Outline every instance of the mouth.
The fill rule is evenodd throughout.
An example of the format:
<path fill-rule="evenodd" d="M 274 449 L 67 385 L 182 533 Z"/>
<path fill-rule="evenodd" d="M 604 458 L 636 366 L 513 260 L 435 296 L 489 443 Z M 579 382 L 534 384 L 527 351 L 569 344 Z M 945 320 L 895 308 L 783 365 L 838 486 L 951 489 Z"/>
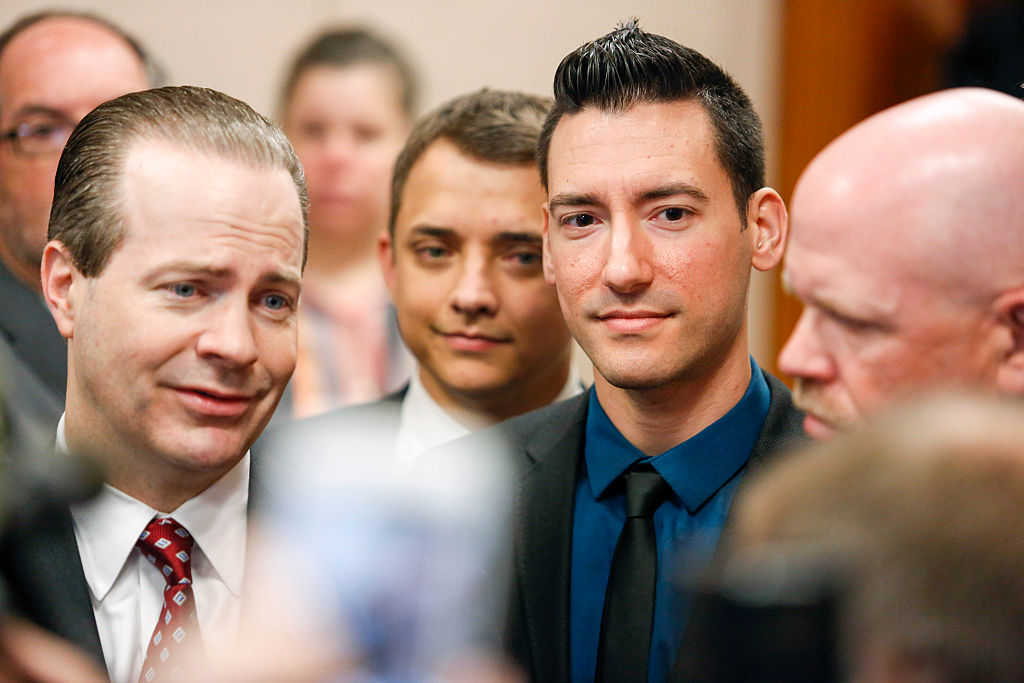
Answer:
<path fill-rule="evenodd" d="M 600 313 L 596 316 L 597 320 L 614 332 L 626 334 L 633 334 L 645 331 L 655 327 L 665 320 L 669 318 L 674 314 L 657 311 L 634 309 L 621 310 L 617 309 Z"/>
<path fill-rule="evenodd" d="M 805 417 L 803 423 L 803 427 L 808 436 L 816 440 L 824 440 L 833 437 L 838 431 L 837 427 L 833 424 L 825 420 L 810 412 L 805 412 Z"/>
<path fill-rule="evenodd" d="M 510 343 L 512 339 L 506 336 L 487 333 L 475 330 L 448 332 L 436 331 L 448 344 L 452 348 L 457 351 L 478 352 L 485 351 L 501 345 Z"/>
<path fill-rule="evenodd" d="M 187 386 L 172 388 L 183 402 L 188 411 L 203 417 L 233 418 L 238 417 L 245 413 L 258 398 L 258 394 L 229 392 L 214 388 Z"/>

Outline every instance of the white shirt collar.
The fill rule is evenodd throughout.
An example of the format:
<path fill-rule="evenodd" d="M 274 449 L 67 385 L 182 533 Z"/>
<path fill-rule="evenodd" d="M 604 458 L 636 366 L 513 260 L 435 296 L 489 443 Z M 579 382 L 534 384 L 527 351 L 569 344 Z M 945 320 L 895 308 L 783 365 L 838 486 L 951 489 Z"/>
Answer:
<path fill-rule="evenodd" d="M 399 425 L 396 441 L 396 453 L 399 463 L 409 465 L 426 451 L 468 434 L 470 430 L 445 411 L 430 395 L 421 382 L 418 365 L 413 371 L 407 392 L 402 403 Z M 584 389 L 576 367 L 572 365 L 566 383 L 554 401 L 560 401 L 580 393 Z"/>
<path fill-rule="evenodd" d="M 235 597 L 241 593 L 245 562 L 250 456 L 248 451 L 236 465 L 212 485 L 168 515 L 164 515 L 142 502 L 105 483 L 99 494 L 89 501 L 72 506 L 71 511 L 80 544 L 79 550 L 87 581 L 95 599 L 102 601 L 110 590 L 134 547 L 140 533 L 154 516 L 171 516 L 189 531 L 201 551 Z M 60 452 L 67 452 L 62 415 L 57 430 L 57 447 Z"/>

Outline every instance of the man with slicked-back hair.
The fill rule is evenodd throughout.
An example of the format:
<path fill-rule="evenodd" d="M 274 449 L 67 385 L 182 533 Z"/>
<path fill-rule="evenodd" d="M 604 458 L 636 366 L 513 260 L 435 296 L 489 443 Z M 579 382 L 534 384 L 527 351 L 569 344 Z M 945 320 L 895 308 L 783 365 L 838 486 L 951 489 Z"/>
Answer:
<path fill-rule="evenodd" d="M 570 331 L 595 365 L 595 387 L 581 396 L 513 419 L 496 428 L 521 475 L 507 646 L 532 681 L 663 681 L 678 647 L 687 612 L 686 598 L 671 589 L 671 578 L 682 561 L 711 550 L 728 518 L 731 498 L 747 472 L 787 437 L 799 433 L 799 418 L 783 385 L 759 369 L 748 353 L 747 292 L 751 268 L 770 269 L 780 261 L 787 236 L 786 212 L 778 193 L 764 186 L 763 147 L 759 120 L 747 96 L 722 69 L 696 52 L 662 36 L 644 32 L 633 21 L 575 50 L 560 63 L 554 79 L 555 104 L 540 135 L 538 161 L 547 195 L 543 241 L 544 273 L 554 287 Z M 460 452 L 484 451 L 486 434 L 453 444 Z"/>
<path fill-rule="evenodd" d="M 53 205 L 41 269 L 43 296 L 67 347 L 67 398 L 57 431 L 57 450 L 97 461 L 106 474 L 99 496 L 31 527 L 15 529 L 3 560 L 13 608 L 92 654 L 115 682 L 174 680 L 185 648 L 217 647 L 212 633 L 232 634 L 241 614 L 240 596 L 247 548 L 248 511 L 253 481 L 248 450 L 270 417 L 295 366 L 296 315 L 305 258 L 307 201 L 301 165 L 284 134 L 246 104 L 216 91 L 191 86 L 148 90 L 119 97 L 92 110 L 72 132 L 57 167 Z"/>

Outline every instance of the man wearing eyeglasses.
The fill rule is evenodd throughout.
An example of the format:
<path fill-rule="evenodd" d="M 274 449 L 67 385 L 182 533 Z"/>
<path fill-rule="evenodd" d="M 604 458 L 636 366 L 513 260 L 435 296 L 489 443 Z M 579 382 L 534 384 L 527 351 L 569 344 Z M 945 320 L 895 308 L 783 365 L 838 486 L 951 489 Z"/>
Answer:
<path fill-rule="evenodd" d="M 145 89 L 159 80 L 158 71 L 139 44 L 119 28 L 98 17 L 70 12 L 43 12 L 24 17 L 0 33 L 0 301 L 0 395 L 6 396 L 1 417 L 7 424 L 7 451 L 12 454 L 29 453 L 51 439 L 64 402 L 66 379 L 66 347 L 40 297 L 40 261 L 46 235 L 56 167 L 63 146 L 77 122 L 98 104 L 128 92 Z"/>

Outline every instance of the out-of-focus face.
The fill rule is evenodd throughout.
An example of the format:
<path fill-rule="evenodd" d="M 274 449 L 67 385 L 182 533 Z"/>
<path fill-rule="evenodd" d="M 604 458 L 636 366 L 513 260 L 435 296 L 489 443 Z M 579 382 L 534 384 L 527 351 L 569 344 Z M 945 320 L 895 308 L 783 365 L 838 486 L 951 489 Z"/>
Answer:
<path fill-rule="evenodd" d="M 541 206 L 545 197 L 535 164 L 502 165 L 476 160 L 461 153 L 449 140 L 436 140 L 412 167 L 406 183 L 392 241 L 382 241 L 381 260 L 405 342 L 420 363 L 420 376 L 427 390 L 442 404 L 458 403 L 460 397 L 471 397 L 478 401 L 515 392 L 521 405 L 529 406 L 533 396 L 555 396 L 566 381 L 570 355 L 570 339 L 552 288 L 544 281 L 541 263 Z"/>
<path fill-rule="evenodd" d="M 263 169 L 182 150 L 163 142 L 138 141 L 129 152 L 123 172 L 122 200 L 127 233 L 98 277 L 85 277 L 60 257 L 65 246 L 51 241 L 44 256 L 44 286 L 60 330 L 69 340 L 69 379 L 66 432 L 71 449 L 99 453 L 109 468 L 111 483 L 146 501 L 148 488 L 163 482 L 203 482 L 206 486 L 236 464 L 269 419 L 294 368 L 296 353 L 296 312 L 300 291 L 303 227 L 298 195 L 288 171 Z"/>
<path fill-rule="evenodd" d="M 410 123 L 402 107 L 398 77 L 390 65 L 365 63 L 341 67 L 318 66 L 308 69 L 300 76 L 284 114 L 284 128 L 304 166 L 310 199 L 310 226 L 317 234 L 360 243 L 384 227 L 387 219 L 391 173 L 395 159 L 407 136 Z"/>
<path fill-rule="evenodd" d="M 717 158 L 711 122 L 700 104 L 693 101 L 638 104 L 623 112 L 606 112 L 589 107 L 561 119 L 554 132 L 549 149 L 549 201 L 546 211 L 545 272 L 555 286 L 569 329 L 607 383 L 624 389 L 650 389 L 709 376 L 730 359 L 745 354 L 745 305 L 755 230 L 743 230 L 729 179 Z"/>
<path fill-rule="evenodd" d="M 788 287 L 805 305 L 803 313 L 779 357 L 778 368 L 795 379 L 794 395 L 797 405 L 807 412 L 804 427 L 810 436 L 823 439 L 873 413 L 895 398 L 948 384 L 967 384 L 994 387 L 997 368 L 997 321 L 986 306 L 966 302 L 971 293 L 944 283 L 941 274 L 930 274 L 929 248 L 908 235 L 928 233 L 911 228 L 911 222 L 920 219 L 919 202 L 895 202 L 881 189 L 873 195 L 857 191 L 838 197 L 825 187 L 821 178 L 804 176 L 794 198 L 792 234 L 783 276 Z M 927 191 L 912 192 L 928 203 Z"/>
<path fill-rule="evenodd" d="M 31 26 L 15 37 L 0 55 L 0 134 L 20 128 L 38 139 L 37 144 L 50 150 L 34 154 L 19 154 L 11 140 L 0 143 L 0 255 L 12 270 L 38 288 L 39 263 L 46 237 L 55 171 L 61 150 L 71 130 L 84 115 L 103 102 L 129 92 L 148 88 L 144 68 L 128 44 L 109 30 L 91 21 L 74 18 L 50 18 Z"/>

